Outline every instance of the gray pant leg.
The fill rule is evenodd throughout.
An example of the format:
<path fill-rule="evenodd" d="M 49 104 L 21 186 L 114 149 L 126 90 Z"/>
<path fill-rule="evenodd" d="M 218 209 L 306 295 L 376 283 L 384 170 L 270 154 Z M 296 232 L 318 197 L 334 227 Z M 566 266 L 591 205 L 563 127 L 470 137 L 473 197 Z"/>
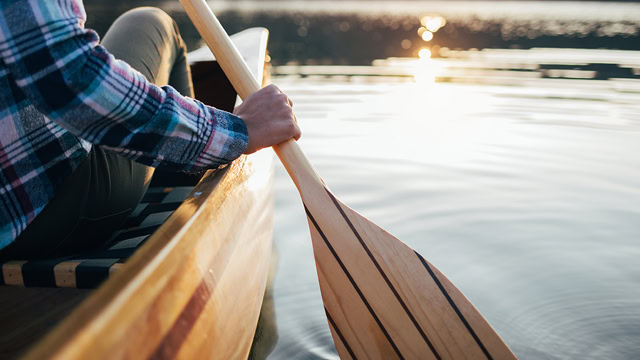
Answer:
<path fill-rule="evenodd" d="M 105 35 L 101 44 L 117 58 L 123 60 L 140 72 L 151 82 L 159 86 L 170 85 L 184 95 L 193 97 L 193 87 L 191 81 L 190 69 L 186 60 L 186 46 L 180 35 L 175 21 L 168 15 L 160 9 L 151 7 L 143 7 L 128 11 L 116 20 Z"/>

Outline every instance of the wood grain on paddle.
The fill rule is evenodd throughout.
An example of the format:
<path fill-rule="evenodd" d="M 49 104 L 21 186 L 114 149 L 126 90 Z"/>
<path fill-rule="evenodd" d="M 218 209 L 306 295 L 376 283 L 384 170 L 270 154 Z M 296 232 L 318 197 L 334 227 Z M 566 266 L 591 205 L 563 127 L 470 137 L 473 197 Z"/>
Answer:
<path fill-rule="evenodd" d="M 447 278 L 412 249 L 335 198 L 322 181 L 296 142 L 290 140 L 273 147 L 299 190 L 307 213 L 323 300 L 328 320 L 339 355 L 344 359 L 515 359 L 514 355 L 478 311 Z M 260 88 L 250 75 L 219 22 L 203 0 L 180 0 L 196 27 L 211 49 L 240 96 L 244 98 Z"/>

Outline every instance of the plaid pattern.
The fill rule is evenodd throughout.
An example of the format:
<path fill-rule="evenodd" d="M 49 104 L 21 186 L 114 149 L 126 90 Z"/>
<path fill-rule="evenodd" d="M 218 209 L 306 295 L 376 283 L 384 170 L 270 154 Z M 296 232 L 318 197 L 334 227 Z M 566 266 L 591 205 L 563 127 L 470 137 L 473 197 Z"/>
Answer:
<path fill-rule="evenodd" d="M 124 62 L 117 60 L 99 45 L 99 37 L 95 32 L 84 28 L 85 11 L 81 0 L 7 0 L 0 3 L 0 248 L 5 247 L 18 236 L 45 206 L 54 194 L 55 187 L 85 159 L 93 144 L 97 144 L 138 162 L 155 167 L 160 166 L 178 171 L 197 172 L 230 162 L 242 154 L 248 143 L 247 129 L 243 121 L 232 114 L 209 107 L 196 100 L 181 96 L 174 88 L 155 86 Z"/>

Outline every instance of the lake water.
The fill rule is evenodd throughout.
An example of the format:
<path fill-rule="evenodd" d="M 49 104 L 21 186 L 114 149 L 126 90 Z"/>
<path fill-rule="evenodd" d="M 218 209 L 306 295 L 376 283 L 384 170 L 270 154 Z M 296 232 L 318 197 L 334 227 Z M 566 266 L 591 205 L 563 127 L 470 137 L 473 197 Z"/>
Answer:
<path fill-rule="evenodd" d="M 277 76 L 272 80 L 290 95 L 304 134 L 301 145 L 330 188 L 343 201 L 421 253 L 455 283 L 478 308 L 521 359 L 636 359 L 640 357 L 640 182 L 640 79 L 581 80 L 561 78 L 524 77 L 520 71 L 494 73 L 487 70 L 470 76 L 450 76 L 447 81 L 418 80 L 409 77 L 317 76 Z M 278 339 L 270 359 L 321 359 L 337 357 L 323 310 L 305 214 L 295 188 L 283 169 L 277 170 L 275 239 L 278 262 L 272 289 Z M 532 63 L 538 58 L 562 56 L 541 50 L 532 53 L 502 52 L 501 58 L 527 56 Z M 381 68 L 381 74 L 400 63 L 410 70 L 406 62 L 388 60 Z M 416 73 L 437 65 L 414 63 Z M 311 68 L 305 72 L 327 73 L 330 69 Z M 640 52 L 628 53 L 640 66 Z M 442 72 L 454 63 L 444 61 L 439 64 Z M 564 51 L 582 58 L 589 57 L 576 51 Z M 477 66 L 481 54 L 472 54 Z"/>
<path fill-rule="evenodd" d="M 477 70 L 483 64 L 509 63 L 543 63 L 550 58 L 625 58 L 640 69 L 640 52 L 598 52 L 537 50 L 526 52 L 495 51 L 457 54 L 457 59 L 422 63 L 398 59 L 379 62 L 377 71 L 384 75 L 402 67 L 408 76 L 363 76 L 327 75 L 330 71 L 349 73 L 349 68 L 298 67 L 307 76 L 283 75 L 296 69 L 277 69 L 273 82 L 291 95 L 303 134 L 301 145 L 329 187 L 344 202 L 407 243 L 435 265 L 466 294 L 521 359 L 640 359 L 640 167 L 640 79 L 580 80 L 567 76 L 546 77 L 539 72 Z M 278 261 L 272 291 L 278 339 L 270 359 L 316 359 L 337 358 L 322 306 L 305 214 L 295 188 L 283 169 L 277 171 L 275 241 Z M 410 74 L 423 74 L 425 69 L 437 68 L 435 78 L 419 77 L 417 83 Z M 476 70 L 460 73 L 461 62 Z"/>
<path fill-rule="evenodd" d="M 211 3 L 230 33 L 251 26 L 267 26 L 271 32 L 272 80 L 291 96 L 303 132 L 302 147 L 329 187 L 341 200 L 421 253 L 461 289 L 521 359 L 639 359 L 640 351 L 640 180 L 640 52 L 640 29 L 640 3 L 557 2 L 293 1 L 216 1 Z M 322 305 L 306 218 L 298 194 L 282 167 L 276 173 L 275 259 L 273 277 L 264 307 L 261 334 L 254 351 L 255 358 L 284 359 L 333 359 L 337 356 Z M 102 33 L 120 11 L 141 4 L 158 4 L 175 17 L 192 49 L 200 41 L 176 2 L 106 2 L 86 0 L 91 25 Z M 426 42 L 418 34 L 424 15 L 444 17 L 447 23 Z M 421 49 L 431 49 L 434 59 L 413 60 Z M 103 13 L 92 19 L 91 12 Z"/>

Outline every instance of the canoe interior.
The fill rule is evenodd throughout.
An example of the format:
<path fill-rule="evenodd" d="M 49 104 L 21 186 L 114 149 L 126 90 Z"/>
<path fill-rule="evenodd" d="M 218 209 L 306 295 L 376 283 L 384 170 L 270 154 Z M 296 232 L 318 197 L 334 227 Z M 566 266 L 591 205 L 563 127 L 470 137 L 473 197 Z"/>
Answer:
<path fill-rule="evenodd" d="M 0 358 L 14 358 L 22 354 L 26 358 L 91 359 L 134 358 L 247 358 L 252 342 L 265 289 L 272 248 L 273 224 L 273 155 L 270 149 L 248 156 L 243 156 L 225 168 L 207 172 L 204 176 L 171 173 L 156 171 L 151 186 L 196 186 L 191 194 L 169 218 L 136 252 L 125 264 L 97 289 L 0 287 Z M 207 51 L 199 49 L 191 66 L 196 97 L 207 104 L 229 111 L 234 108 L 238 97 L 223 72 Z M 262 80 L 268 33 L 266 29 L 256 28 L 241 32 L 232 38 L 250 64 L 257 78 Z"/>

